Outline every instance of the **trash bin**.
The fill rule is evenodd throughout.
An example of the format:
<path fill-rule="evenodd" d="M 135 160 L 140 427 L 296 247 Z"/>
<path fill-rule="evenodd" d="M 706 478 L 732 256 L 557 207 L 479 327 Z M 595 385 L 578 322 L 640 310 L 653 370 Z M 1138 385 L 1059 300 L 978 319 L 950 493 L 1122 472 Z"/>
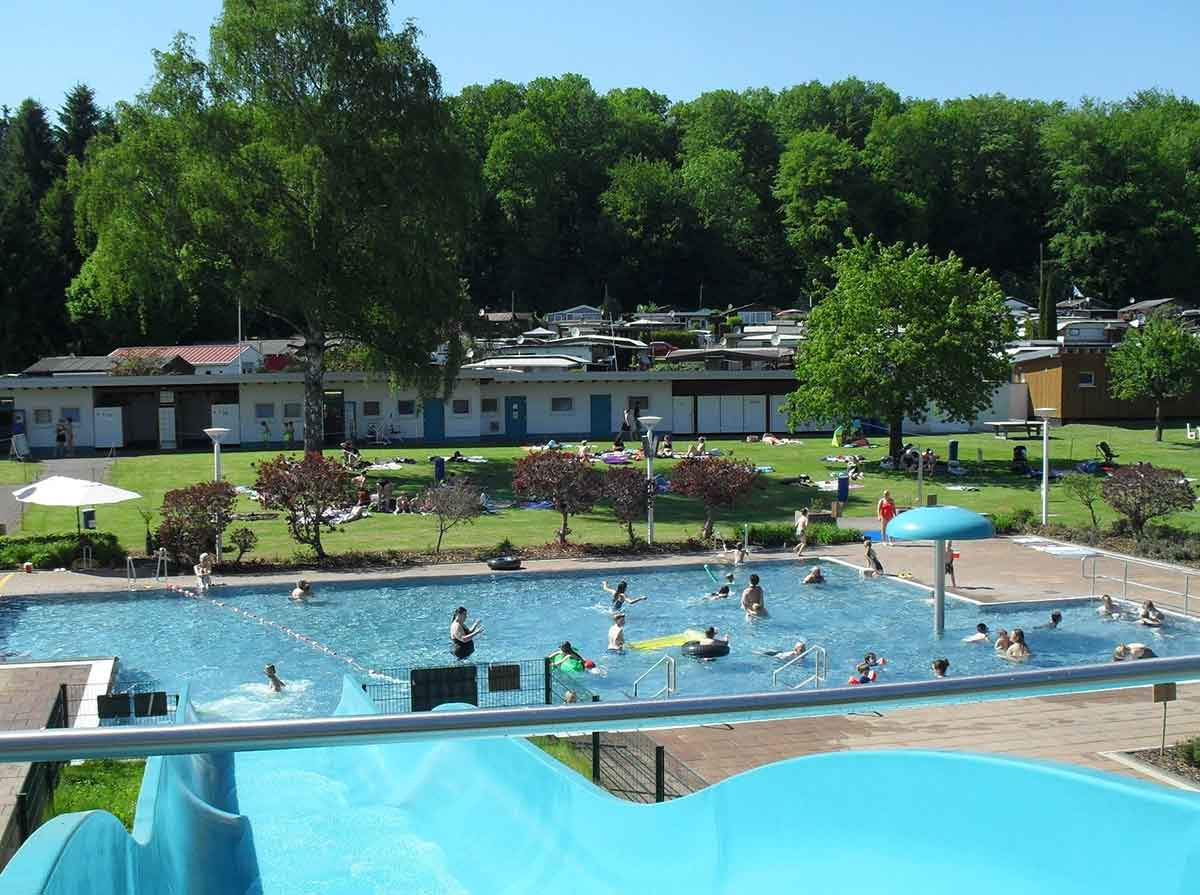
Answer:
<path fill-rule="evenodd" d="M 96 512 L 94 507 L 86 507 L 81 510 L 81 519 L 83 528 L 89 530 L 96 530 Z"/>
<path fill-rule="evenodd" d="M 445 459 L 439 456 L 434 458 L 434 469 L 435 483 L 439 484 L 446 478 Z"/>
<path fill-rule="evenodd" d="M 948 442 L 948 460 L 952 462 L 958 461 L 959 457 L 959 440 L 953 439 Z"/>
<path fill-rule="evenodd" d="M 837 477 L 837 500 L 844 505 L 848 502 L 850 481 L 849 476 L 842 474 Z"/>

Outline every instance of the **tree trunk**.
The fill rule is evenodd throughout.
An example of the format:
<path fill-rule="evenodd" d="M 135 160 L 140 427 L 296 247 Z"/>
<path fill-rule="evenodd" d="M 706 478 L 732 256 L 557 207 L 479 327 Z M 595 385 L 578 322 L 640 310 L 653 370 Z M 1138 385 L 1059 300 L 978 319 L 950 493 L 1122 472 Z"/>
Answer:
<path fill-rule="evenodd" d="M 1162 438 L 1162 405 L 1160 400 L 1156 400 L 1155 405 L 1155 442 L 1161 442 Z"/>
<path fill-rule="evenodd" d="M 702 532 L 702 539 L 706 541 L 711 539 L 713 531 L 713 521 L 711 511 L 706 511 L 705 523 Z"/>
<path fill-rule="evenodd" d="M 888 452 L 896 466 L 895 468 L 899 469 L 899 459 L 903 450 L 903 415 L 898 415 L 889 418 L 889 448 Z"/>
<path fill-rule="evenodd" d="M 567 544 L 567 537 L 570 532 L 568 525 L 568 514 L 564 511 L 562 514 L 562 522 L 561 527 L 558 533 L 558 540 L 560 547 L 565 547 Z"/>
<path fill-rule="evenodd" d="M 439 533 L 435 548 L 435 556 L 439 556 L 444 536 L 446 529 L 439 526 Z"/>
<path fill-rule="evenodd" d="M 318 327 L 312 327 L 305 337 L 305 344 L 302 350 L 304 361 L 304 448 L 306 456 L 322 455 L 324 436 L 323 380 L 325 365 L 325 354 L 326 348 L 324 334 Z"/>
<path fill-rule="evenodd" d="M 631 521 L 626 523 L 627 527 L 628 535 L 631 547 L 636 545 L 636 539 L 633 528 L 633 524 Z"/>

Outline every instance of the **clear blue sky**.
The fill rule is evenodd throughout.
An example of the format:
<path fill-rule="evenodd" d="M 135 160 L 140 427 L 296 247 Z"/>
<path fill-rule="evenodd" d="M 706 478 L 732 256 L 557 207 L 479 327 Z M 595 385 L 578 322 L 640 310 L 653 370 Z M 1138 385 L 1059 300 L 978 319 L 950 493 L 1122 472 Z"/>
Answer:
<path fill-rule="evenodd" d="M 1153 0 L 1147 4 L 1102 0 L 1006 0 L 815 2 L 808 0 L 661 0 L 535 3 L 528 0 L 418 0 L 393 4 L 393 22 L 412 16 L 424 31 L 423 48 L 441 70 L 447 91 L 499 78 L 517 81 L 574 70 L 588 77 L 599 91 L 638 84 L 686 100 L 708 89 L 765 86 L 777 89 L 813 78 L 826 82 L 850 75 L 886 82 L 903 95 L 941 98 L 997 91 L 1016 96 L 1076 101 L 1084 95 L 1117 100 L 1138 89 L 1155 86 L 1200 98 L 1200 6 L 1196 0 Z M 104 105 L 132 96 L 145 86 L 152 73 L 151 49 L 164 47 L 176 30 L 191 33 L 205 50 L 208 28 L 220 8 L 220 0 L 58 0 L 57 4 L 7 1 L 0 14 L 0 102 L 13 105 L 30 95 L 57 110 L 67 89 L 79 80 L 92 84 Z"/>

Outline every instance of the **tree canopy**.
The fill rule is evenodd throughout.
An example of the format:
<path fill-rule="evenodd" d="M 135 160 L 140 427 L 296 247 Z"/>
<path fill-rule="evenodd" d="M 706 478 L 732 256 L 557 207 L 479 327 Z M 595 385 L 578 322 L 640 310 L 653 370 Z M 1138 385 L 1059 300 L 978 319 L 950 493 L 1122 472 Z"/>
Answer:
<path fill-rule="evenodd" d="M 1126 400 L 1151 399 L 1155 406 L 1155 441 L 1162 441 L 1162 404 L 1165 400 L 1185 396 L 1200 387 L 1200 338 L 1194 330 L 1184 326 L 1177 317 L 1160 313 L 1152 316 L 1139 326 L 1130 328 L 1116 347 L 1107 355 L 1106 362 L 1110 376 L 1110 391 L 1113 397 Z"/>
<path fill-rule="evenodd" d="M 390 29 L 385 0 L 309 0 L 304 3 L 227 0 L 212 30 L 210 59 L 203 63 L 184 37 L 156 56 L 157 76 L 147 93 L 117 110 L 119 139 L 100 137 L 80 178 L 78 206 L 90 253 L 71 290 L 71 311 L 79 317 L 124 315 L 137 320 L 144 331 L 196 321 L 215 303 L 231 308 L 238 299 L 302 337 L 305 372 L 305 448 L 312 452 L 322 446 L 322 383 L 327 340 L 335 336 L 368 344 L 382 365 L 405 379 L 429 382 L 429 352 L 453 338 L 465 313 L 456 265 L 468 209 L 464 160 L 434 66 L 418 49 L 415 26 Z"/>
<path fill-rule="evenodd" d="M 905 418 L 921 422 L 931 406 L 948 419 L 967 422 L 989 405 L 997 385 L 1010 371 L 1004 349 L 1014 332 L 999 286 L 986 274 L 967 267 L 959 257 L 936 258 L 925 246 L 884 245 L 872 238 L 843 245 L 831 260 L 834 282 L 808 318 L 805 340 L 798 345 L 796 363 L 797 390 L 790 395 L 787 406 L 791 419 L 818 419 L 842 422 L 878 414 L 891 426 L 890 455 L 898 456 L 902 448 L 902 426 Z"/>

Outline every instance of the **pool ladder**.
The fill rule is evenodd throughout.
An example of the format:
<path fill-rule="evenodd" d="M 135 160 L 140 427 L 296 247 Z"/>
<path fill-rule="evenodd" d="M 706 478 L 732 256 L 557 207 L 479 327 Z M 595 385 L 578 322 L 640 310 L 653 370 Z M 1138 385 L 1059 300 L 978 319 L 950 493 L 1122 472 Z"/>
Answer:
<path fill-rule="evenodd" d="M 676 692 L 676 665 L 675 660 L 672 656 L 666 655 L 661 658 L 651 666 L 636 679 L 633 686 L 633 697 L 637 699 L 639 685 L 653 672 L 661 666 L 665 666 L 665 684 L 658 690 L 647 698 L 669 697 Z"/>
<path fill-rule="evenodd" d="M 786 685 L 793 689 L 800 689 L 810 685 L 814 688 L 819 688 L 828 676 L 828 662 L 826 650 L 822 646 L 814 645 L 807 648 L 802 652 L 772 672 L 772 686 L 778 686 L 779 676 L 792 666 L 803 661 L 807 657 L 811 655 L 813 659 L 813 672 L 795 685 Z"/>

